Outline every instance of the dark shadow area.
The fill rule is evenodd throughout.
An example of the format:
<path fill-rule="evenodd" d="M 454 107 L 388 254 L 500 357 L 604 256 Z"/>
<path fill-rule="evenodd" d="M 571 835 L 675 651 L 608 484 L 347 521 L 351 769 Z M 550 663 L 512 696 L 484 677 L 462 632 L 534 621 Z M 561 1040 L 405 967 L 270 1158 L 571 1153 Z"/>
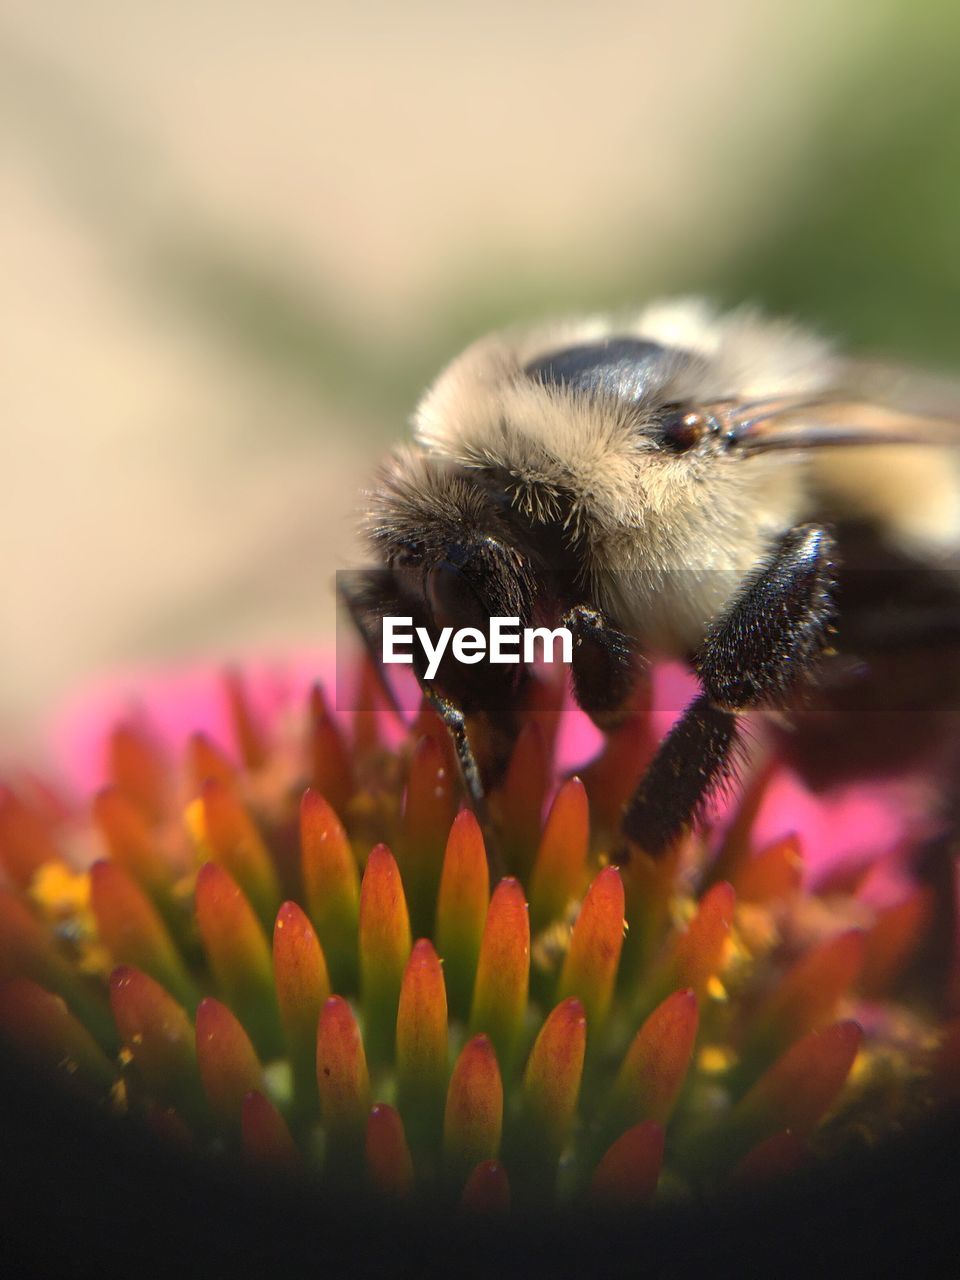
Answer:
<path fill-rule="evenodd" d="M 913 1274 L 946 1274 L 960 1244 L 957 1222 L 960 1167 L 956 1158 L 960 1128 L 957 1116 L 945 1116 L 883 1148 L 751 1195 L 629 1217 L 570 1209 L 515 1221 L 469 1221 L 438 1206 L 402 1213 L 367 1199 L 334 1196 L 291 1184 L 237 1175 L 163 1145 L 134 1127 L 105 1116 L 5 1061 L 0 1072 L 2 1151 L 2 1247 L 6 1274 L 73 1276 L 263 1275 L 484 1277 L 517 1272 L 555 1277 L 802 1274 L 892 1274 L 900 1266 Z"/>

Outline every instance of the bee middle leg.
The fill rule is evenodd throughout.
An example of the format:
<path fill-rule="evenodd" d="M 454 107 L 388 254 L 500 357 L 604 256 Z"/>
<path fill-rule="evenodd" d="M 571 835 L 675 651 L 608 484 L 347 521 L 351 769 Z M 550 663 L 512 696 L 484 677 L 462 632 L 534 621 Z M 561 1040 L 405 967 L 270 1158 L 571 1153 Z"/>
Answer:
<path fill-rule="evenodd" d="M 636 647 L 630 637 L 612 626 L 603 613 L 594 607 L 578 604 L 567 610 L 559 621 L 570 631 L 573 641 L 571 671 L 575 696 L 578 706 L 589 715 L 598 728 L 607 732 L 619 726 L 629 715 L 640 672 Z"/>
<path fill-rule="evenodd" d="M 761 708 L 783 708 L 811 672 L 828 643 L 833 615 L 833 539 L 825 528 L 808 523 L 791 530 L 710 630 L 693 664 L 702 689 L 662 742 L 626 808 L 621 825 L 624 838 L 654 857 L 664 853 L 692 824 L 712 790 L 732 773 L 738 741 L 738 719 L 742 713 Z"/>

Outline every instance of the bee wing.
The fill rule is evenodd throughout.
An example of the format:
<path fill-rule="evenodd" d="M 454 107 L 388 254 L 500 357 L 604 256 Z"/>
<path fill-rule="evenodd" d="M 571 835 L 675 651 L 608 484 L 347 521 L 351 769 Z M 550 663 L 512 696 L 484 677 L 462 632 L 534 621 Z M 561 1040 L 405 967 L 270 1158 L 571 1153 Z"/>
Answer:
<path fill-rule="evenodd" d="M 925 374 L 881 362 L 847 361 L 835 388 L 812 396 L 781 397 L 727 408 L 722 419 L 728 444 L 751 453 L 775 450 L 821 450 L 833 447 L 911 445 L 933 446 L 950 449 L 960 445 L 960 380 Z"/>
<path fill-rule="evenodd" d="M 857 415 L 865 426 L 872 426 L 891 431 L 902 431 L 911 440 L 950 447 L 960 444 L 960 376 L 921 370 L 889 361 L 865 359 L 847 359 L 842 370 L 843 386 L 848 389 L 849 401 L 841 410 L 845 397 L 838 397 L 837 406 L 843 421 L 852 422 Z"/>
<path fill-rule="evenodd" d="M 844 371 L 845 394 L 817 406 L 796 430 L 831 434 L 830 444 L 848 442 L 854 447 L 814 449 L 807 455 L 813 482 L 829 519 L 865 519 L 887 542 L 921 561 L 953 562 L 960 553 L 960 378 L 933 374 L 878 361 L 848 361 Z M 863 442 L 873 445 L 868 449 L 856 447 Z"/>
<path fill-rule="evenodd" d="M 844 383 L 861 398 L 880 402 L 905 411 L 913 410 L 924 415 L 960 419 L 960 374 L 925 370 L 882 359 L 848 358 L 843 363 Z"/>

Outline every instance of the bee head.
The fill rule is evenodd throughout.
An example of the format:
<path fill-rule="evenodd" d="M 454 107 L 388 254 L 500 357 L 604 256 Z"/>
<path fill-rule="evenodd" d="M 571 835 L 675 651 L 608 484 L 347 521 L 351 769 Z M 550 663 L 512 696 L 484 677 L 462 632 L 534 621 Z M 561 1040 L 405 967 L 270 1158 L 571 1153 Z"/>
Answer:
<path fill-rule="evenodd" d="M 378 488 L 368 496 L 367 539 L 390 582 L 390 596 L 416 626 L 426 627 L 434 643 L 443 629 L 475 628 L 486 635 L 491 617 L 517 618 L 521 626 L 527 625 L 535 606 L 537 583 L 533 564 L 515 543 L 514 534 L 496 497 L 455 469 L 411 451 L 395 453 L 383 471 Z M 518 667 L 484 662 L 466 666 L 446 657 L 436 678 L 437 685 L 467 709 L 509 694 L 518 679 Z"/>
<path fill-rule="evenodd" d="M 610 336 L 598 341 L 573 345 L 538 356 L 524 365 L 523 373 L 547 391 L 613 411 L 625 429 L 633 433 L 637 444 L 653 456 L 661 455 L 668 461 L 679 457 L 706 458 L 726 455 L 731 449 L 742 452 L 743 433 L 737 429 L 742 414 L 756 417 L 761 408 L 782 409 L 780 401 L 740 403 L 740 397 L 729 394 L 722 363 L 706 354 L 633 336 Z"/>

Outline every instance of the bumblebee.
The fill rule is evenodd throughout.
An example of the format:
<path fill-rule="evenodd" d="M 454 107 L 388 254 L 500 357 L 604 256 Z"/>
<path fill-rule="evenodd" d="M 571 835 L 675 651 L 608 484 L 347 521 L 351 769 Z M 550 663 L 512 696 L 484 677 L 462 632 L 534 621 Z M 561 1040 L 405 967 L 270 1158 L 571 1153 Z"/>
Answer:
<path fill-rule="evenodd" d="M 622 816 L 622 838 L 656 857 L 691 826 L 714 789 L 731 775 L 745 716 L 761 711 L 790 724 L 788 748 L 812 780 L 902 767 L 912 738 L 931 746 L 944 724 L 908 735 L 894 715 L 882 734 L 872 713 L 899 710 L 923 716 L 960 689 L 960 586 L 954 572 L 960 543 L 960 437 L 944 388 L 844 357 L 803 328 L 745 309 L 722 314 L 697 299 L 656 303 L 628 317 L 599 316 L 485 337 L 453 360 L 424 395 L 413 416 L 413 441 L 390 455 L 366 500 L 364 528 L 375 566 L 353 578 L 345 596 L 354 619 L 375 652 L 382 618 L 403 615 L 433 634 L 446 626 L 483 628 L 492 616 L 571 630 L 573 696 L 602 731 L 612 730 L 629 714 L 651 660 L 680 659 L 694 672 L 701 688 L 657 750 Z M 508 761 L 532 679 L 528 666 L 457 662 L 448 655 L 428 681 L 423 664 L 413 664 L 426 694 L 452 731 L 469 791 L 477 807 Z M 905 653 L 920 678 L 905 686 L 896 674 Z"/>

